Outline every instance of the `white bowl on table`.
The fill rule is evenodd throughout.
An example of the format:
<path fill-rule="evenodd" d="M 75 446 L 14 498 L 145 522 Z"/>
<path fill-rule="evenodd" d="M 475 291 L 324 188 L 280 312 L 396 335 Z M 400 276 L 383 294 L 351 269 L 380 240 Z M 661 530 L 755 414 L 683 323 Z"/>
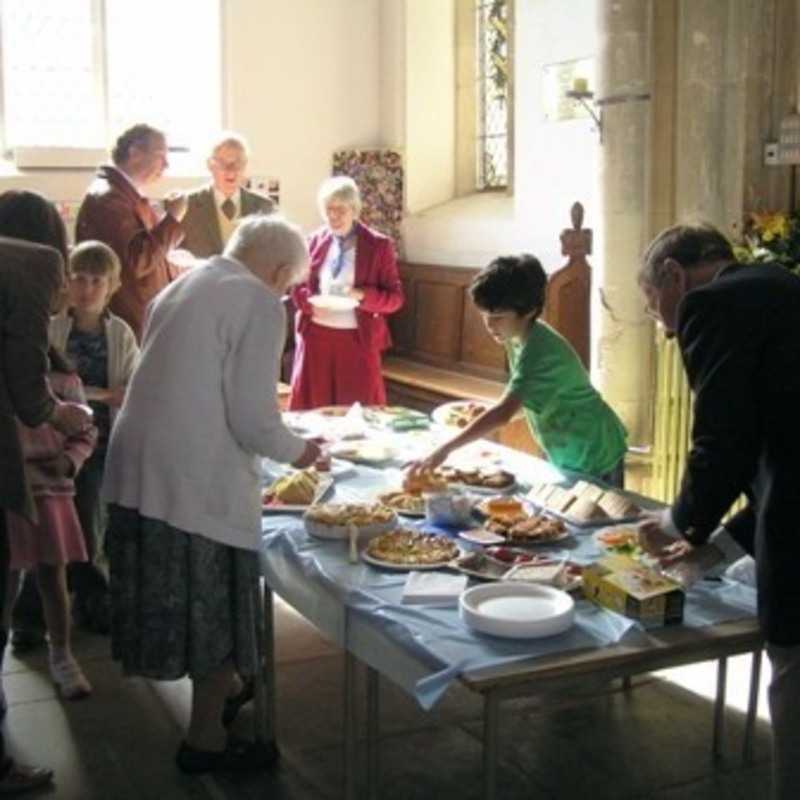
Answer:
<path fill-rule="evenodd" d="M 475 586 L 462 593 L 459 603 L 459 612 L 462 620 L 470 627 L 479 632 L 499 637 L 525 639 L 553 636 L 568 630 L 574 623 L 574 600 L 566 592 L 547 586 L 523 583 L 504 583 L 500 582 Z"/>

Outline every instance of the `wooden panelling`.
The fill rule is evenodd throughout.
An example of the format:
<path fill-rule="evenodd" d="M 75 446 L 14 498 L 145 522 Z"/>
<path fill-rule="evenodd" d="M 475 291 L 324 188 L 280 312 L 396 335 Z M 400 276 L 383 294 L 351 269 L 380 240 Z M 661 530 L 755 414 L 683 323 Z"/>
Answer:
<path fill-rule="evenodd" d="M 437 281 L 424 280 L 416 282 L 415 289 L 416 321 L 415 328 L 415 349 L 422 353 L 451 363 L 459 360 L 460 344 L 462 336 L 463 305 L 462 291 L 459 286 Z"/>
<path fill-rule="evenodd" d="M 502 375 L 505 368 L 505 352 L 503 346 L 497 343 L 487 332 L 480 313 L 469 297 L 468 291 L 464 289 L 464 313 L 463 334 L 460 360 L 464 364 L 473 364 L 496 370 L 498 375 Z"/>
<path fill-rule="evenodd" d="M 393 354 L 425 363 L 499 381 L 505 379 L 505 360 L 502 348 L 491 339 L 469 297 L 468 288 L 478 269 L 401 263 L 400 270 L 406 294 L 406 305 L 403 311 L 388 318 L 394 341 Z"/>

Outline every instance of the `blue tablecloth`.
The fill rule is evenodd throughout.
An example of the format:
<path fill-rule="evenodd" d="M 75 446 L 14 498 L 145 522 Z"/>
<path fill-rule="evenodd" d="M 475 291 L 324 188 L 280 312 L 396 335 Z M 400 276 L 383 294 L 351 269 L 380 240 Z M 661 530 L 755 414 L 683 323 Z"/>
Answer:
<path fill-rule="evenodd" d="M 496 666 L 516 660 L 612 644 L 624 639 L 647 636 L 640 626 L 631 620 L 578 598 L 575 626 L 559 636 L 536 640 L 500 639 L 476 633 L 461 622 L 457 609 L 399 604 L 406 573 L 386 572 L 363 563 L 349 564 L 347 543 L 317 540 L 306 535 L 300 515 L 264 515 L 261 560 L 263 572 L 270 587 L 322 629 L 324 633 L 412 694 L 424 708 L 432 707 L 456 678 L 465 671 Z M 703 581 L 688 593 L 683 625 L 698 627 L 755 615 L 755 593 L 751 588 L 721 580 Z M 378 470 L 360 466 L 339 477 L 331 500 L 346 501 L 371 498 L 387 486 L 397 486 L 398 469 Z M 572 530 L 572 537 L 554 546 L 559 552 L 569 551 L 570 559 L 587 563 L 601 555 L 589 531 Z M 535 479 L 537 471 L 551 471 L 553 467 L 523 454 L 514 453 L 519 477 Z"/>

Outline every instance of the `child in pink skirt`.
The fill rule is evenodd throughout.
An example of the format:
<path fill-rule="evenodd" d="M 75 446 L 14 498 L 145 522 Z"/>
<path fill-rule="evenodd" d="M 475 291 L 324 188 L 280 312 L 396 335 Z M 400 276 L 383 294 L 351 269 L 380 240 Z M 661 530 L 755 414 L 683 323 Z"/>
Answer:
<path fill-rule="evenodd" d="M 72 653 L 70 643 L 70 613 L 66 577 L 66 564 L 76 561 L 86 561 L 87 557 L 84 540 L 74 504 L 74 477 L 93 449 L 97 433 L 93 427 L 73 437 L 66 437 L 46 423 L 31 429 L 18 421 L 18 429 L 30 483 L 36 502 L 39 523 L 34 524 L 11 511 L 6 511 L 11 568 L 5 609 L 7 626 L 18 589 L 21 570 L 35 570 L 49 636 L 50 657 L 49 664 L 51 675 L 64 698 L 77 699 L 91 694 L 91 687 Z M 66 401 L 85 403 L 85 396 L 80 379 L 58 352 L 50 348 L 51 368 L 49 380 L 53 394 Z"/>

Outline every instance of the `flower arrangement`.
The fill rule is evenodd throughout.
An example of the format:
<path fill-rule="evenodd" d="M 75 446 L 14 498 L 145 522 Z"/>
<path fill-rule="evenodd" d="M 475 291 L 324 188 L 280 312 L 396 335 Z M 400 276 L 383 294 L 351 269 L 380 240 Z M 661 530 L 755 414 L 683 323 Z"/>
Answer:
<path fill-rule="evenodd" d="M 733 247 L 738 260 L 745 263 L 778 263 L 800 276 L 800 211 L 790 213 L 776 212 L 750 213 L 746 218 L 740 242 Z"/>

